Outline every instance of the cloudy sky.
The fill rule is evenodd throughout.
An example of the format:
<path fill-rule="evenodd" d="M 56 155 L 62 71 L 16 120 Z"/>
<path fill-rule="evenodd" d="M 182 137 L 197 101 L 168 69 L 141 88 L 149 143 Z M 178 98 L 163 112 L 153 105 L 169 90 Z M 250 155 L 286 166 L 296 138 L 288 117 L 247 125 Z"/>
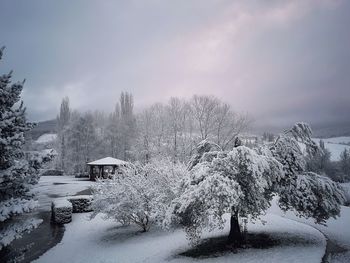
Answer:
<path fill-rule="evenodd" d="M 350 111 L 350 1 L 314 0 L 287 1 L 181 0 L 172 1 L 156 0 L 122 1 L 32 1 L 2 0 L 0 4 L 0 45 L 6 45 L 6 51 L 0 66 L 1 74 L 13 68 L 15 80 L 27 79 L 23 95 L 31 120 L 46 120 L 56 116 L 62 96 L 69 96 L 73 108 L 84 110 L 93 109 L 111 111 L 121 91 L 131 91 L 134 95 L 138 109 L 158 101 L 167 101 L 171 96 L 190 97 L 194 94 L 212 94 L 231 104 L 236 111 L 248 112 L 259 122 L 282 125 L 300 120 L 308 121 L 314 124 L 349 121 Z"/>

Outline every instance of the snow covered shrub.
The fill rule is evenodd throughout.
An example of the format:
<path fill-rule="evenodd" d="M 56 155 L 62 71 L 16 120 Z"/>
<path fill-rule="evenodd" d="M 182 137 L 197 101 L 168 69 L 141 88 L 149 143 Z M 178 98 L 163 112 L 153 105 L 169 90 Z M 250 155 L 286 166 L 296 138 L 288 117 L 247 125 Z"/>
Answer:
<path fill-rule="evenodd" d="M 92 196 L 90 195 L 78 195 L 80 196 L 75 196 L 67 197 L 67 199 L 71 204 L 72 202 L 73 212 L 73 213 L 77 213 L 88 212 L 92 211 L 91 205 L 92 201 Z"/>
<path fill-rule="evenodd" d="M 30 190 L 39 180 L 39 173 L 42 163 L 50 159 L 49 155 L 42 155 L 38 153 L 24 153 L 23 146 L 25 142 L 24 135 L 26 131 L 30 130 L 33 125 L 26 122 L 25 109 L 20 101 L 20 96 L 23 86 L 23 82 L 11 84 L 11 72 L 0 77 L 0 224 L 0 249 L 29 230 L 36 227 L 39 221 L 31 219 L 23 220 L 16 223 L 12 221 L 14 216 L 29 212 L 36 207 L 37 203 L 33 200 L 33 196 Z M 0 48 L 0 60 L 4 49 Z"/>
<path fill-rule="evenodd" d="M 55 223 L 60 224 L 65 224 L 71 222 L 72 218 L 73 207 L 71 202 L 64 198 L 60 198 L 55 200 L 52 202 L 51 212 L 52 210 L 52 219 Z"/>
<path fill-rule="evenodd" d="M 100 180 L 92 187 L 93 193 L 93 198 L 92 207 L 93 211 L 92 218 L 99 213 L 103 213 L 106 218 L 112 218 L 123 224 L 133 223 L 141 227 L 143 231 L 148 231 L 152 223 L 161 225 L 164 219 L 166 211 L 171 202 L 177 195 L 177 187 L 182 178 L 188 173 L 185 166 L 179 162 L 175 164 L 167 159 L 154 160 L 144 166 L 138 165 L 133 168 L 128 168 L 123 171 L 123 174 L 113 176 L 113 179 Z"/>

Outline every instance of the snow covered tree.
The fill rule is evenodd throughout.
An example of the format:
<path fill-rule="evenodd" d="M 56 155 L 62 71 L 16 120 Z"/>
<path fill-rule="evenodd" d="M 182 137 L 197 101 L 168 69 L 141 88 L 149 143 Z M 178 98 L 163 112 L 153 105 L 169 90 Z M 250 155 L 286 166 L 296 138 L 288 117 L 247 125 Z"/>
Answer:
<path fill-rule="evenodd" d="M 13 240 L 21 236 L 25 232 L 37 226 L 42 221 L 31 218 L 19 220 L 16 224 L 13 217 L 29 212 L 36 207 L 37 202 L 33 200 L 33 196 L 30 192 L 32 186 L 38 182 L 39 178 L 39 170 L 43 161 L 47 161 L 50 157 L 36 154 L 26 153 L 22 150 L 25 142 L 24 133 L 34 126 L 26 121 L 25 110 L 20 98 L 24 82 L 11 83 L 11 73 L 0 76 L 0 220 L 1 224 L 0 229 L 0 250 L 7 245 Z M 0 48 L 0 58 L 1 59 L 4 48 Z"/>
<path fill-rule="evenodd" d="M 344 181 L 349 181 L 350 179 L 350 151 L 345 148 L 342 152 L 341 151 L 339 165 L 344 178 Z"/>
<path fill-rule="evenodd" d="M 316 155 L 320 150 L 315 142 L 311 139 L 312 131 L 308 124 L 304 123 L 297 123 L 291 129 L 280 135 L 270 147 L 271 153 L 283 166 L 285 176 L 278 185 L 277 184 L 275 190 L 279 197 L 279 205 L 283 211 L 292 210 L 301 217 L 314 218 L 317 223 L 324 223 L 331 217 L 336 217 L 340 212 L 340 206 L 344 201 L 344 195 L 339 185 L 328 178 L 315 173 L 306 171 L 306 159 L 299 144 L 304 145 L 307 155 Z"/>
<path fill-rule="evenodd" d="M 67 151 L 69 147 L 67 141 L 67 128 L 69 124 L 71 116 L 71 112 L 69 104 L 69 97 L 64 97 L 61 103 L 59 116 L 57 116 L 57 134 L 58 132 L 57 141 L 57 149 L 58 155 L 57 166 L 64 171 L 68 170 L 64 167 L 67 161 Z"/>
<path fill-rule="evenodd" d="M 284 210 L 294 210 L 299 216 L 314 218 L 317 223 L 324 223 L 328 218 L 337 216 L 340 211 L 340 205 L 344 200 L 343 192 L 339 186 L 330 179 L 305 170 L 306 163 L 305 158 L 299 144 L 303 144 L 308 155 L 318 153 L 318 148 L 311 138 L 311 130 L 309 126 L 303 123 L 298 123 L 290 130 L 279 136 L 276 141 L 267 148 L 263 147 L 256 149 L 251 149 L 240 145 L 239 141 L 235 142 L 235 148 L 230 151 L 212 151 L 210 143 L 205 141 L 199 144 L 199 150 L 190 163 L 191 173 L 189 178 L 185 178 L 181 185 L 180 196 L 174 200 L 170 209 L 172 215 L 168 221 L 183 224 L 190 240 L 197 240 L 204 228 L 223 228 L 225 221 L 222 216 L 226 213 L 231 213 L 231 227 L 228 242 L 236 246 L 241 245 L 242 239 L 239 222 L 239 217 L 255 220 L 269 208 L 274 195 L 279 195 L 279 206 Z"/>
<path fill-rule="evenodd" d="M 67 159 L 66 163 L 67 169 L 70 173 L 80 173 L 85 171 L 86 167 L 86 163 L 91 160 L 94 155 L 95 146 L 97 141 L 95 127 L 92 114 L 88 113 L 81 115 L 77 112 L 72 115 L 71 121 L 67 128 L 66 133 L 67 143 L 69 144 L 69 148 L 67 152 Z"/>
<path fill-rule="evenodd" d="M 218 227 L 223 229 L 225 221 L 222 216 L 226 213 L 231 213 L 231 227 L 228 239 L 229 243 L 236 245 L 240 244 L 242 240 L 242 236 L 239 221 L 239 217 L 248 217 L 252 220 L 257 219 L 270 205 L 273 195 L 272 189 L 274 185 L 280 181 L 283 176 L 282 165 L 273 158 L 258 154 L 254 151 L 244 146 L 239 146 L 228 152 L 220 151 L 203 153 L 199 163 L 192 168 L 190 177 L 184 178 L 181 195 L 173 201 L 172 208 L 173 216 L 170 221 L 182 224 L 186 231 L 190 240 L 194 241 L 198 240 L 200 234 L 205 227 L 211 230 Z M 209 145 L 202 142 L 200 149 L 204 145 Z"/>
<path fill-rule="evenodd" d="M 120 107 L 118 103 L 115 105 L 115 109 L 114 112 L 110 114 L 107 125 L 106 129 L 106 133 L 104 134 L 104 138 L 106 142 L 106 147 L 108 150 L 108 155 L 116 158 L 119 157 L 120 153 L 121 143 L 120 144 L 121 138 L 121 126 L 120 111 Z"/>
<path fill-rule="evenodd" d="M 134 103 L 132 94 L 127 92 L 122 92 L 120 96 L 121 119 L 121 133 L 122 159 L 127 160 L 131 158 L 132 145 L 134 138 L 135 140 L 136 132 L 136 122 L 133 111 Z"/>
<path fill-rule="evenodd" d="M 168 207 L 173 199 L 177 196 L 178 183 L 187 173 L 186 167 L 180 163 L 175 164 L 168 159 L 156 160 L 151 161 L 143 166 L 129 167 L 123 170 L 123 174 L 114 175 L 113 179 L 99 180 L 93 187 L 93 200 L 92 207 L 94 211 L 92 218 L 100 213 L 104 214 L 106 218 L 111 218 L 123 224 L 127 224 L 132 223 L 138 225 L 144 232 L 149 230 L 151 224 L 162 224 Z"/>
<path fill-rule="evenodd" d="M 306 170 L 320 174 L 325 174 L 328 176 L 330 175 L 326 172 L 328 172 L 331 165 L 331 161 L 330 159 L 331 155 L 330 151 L 325 148 L 323 140 L 320 140 L 319 145 L 321 151 L 319 151 L 315 154 L 313 155 L 307 155 L 306 158 Z"/>

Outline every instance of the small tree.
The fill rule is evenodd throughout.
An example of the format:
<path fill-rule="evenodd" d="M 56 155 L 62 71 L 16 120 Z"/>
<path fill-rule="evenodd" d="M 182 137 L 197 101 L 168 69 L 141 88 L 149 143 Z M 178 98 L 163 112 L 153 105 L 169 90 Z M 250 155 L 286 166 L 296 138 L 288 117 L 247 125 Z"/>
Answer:
<path fill-rule="evenodd" d="M 17 223 L 13 220 L 15 216 L 29 212 L 36 207 L 37 202 L 33 200 L 33 195 L 30 191 L 33 185 L 37 183 L 39 179 L 39 170 L 43 161 L 48 161 L 50 157 L 37 154 L 26 154 L 23 150 L 23 146 L 25 142 L 24 133 L 29 130 L 33 125 L 27 122 L 25 116 L 25 109 L 22 102 L 20 102 L 20 96 L 24 82 L 11 84 L 11 73 L 0 76 L 0 220 L 1 224 L 0 229 L 0 250 L 15 239 L 21 237 L 24 232 L 36 227 L 42 221 L 31 218 L 19 220 Z M 2 55 L 4 48 L 0 48 L 0 60 Z"/>
<path fill-rule="evenodd" d="M 153 160 L 144 166 L 133 167 L 125 169 L 122 175 L 116 175 L 111 179 L 98 181 L 93 188 L 94 201 L 92 205 L 94 212 L 91 217 L 95 217 L 99 213 L 105 214 L 105 218 L 111 218 L 123 224 L 127 224 L 132 223 L 137 225 L 145 232 L 149 230 L 151 224 L 162 224 L 167 209 L 171 202 L 177 195 L 177 186 L 179 182 L 187 172 L 186 167 L 180 163 L 175 164 L 166 158 L 162 160 Z"/>

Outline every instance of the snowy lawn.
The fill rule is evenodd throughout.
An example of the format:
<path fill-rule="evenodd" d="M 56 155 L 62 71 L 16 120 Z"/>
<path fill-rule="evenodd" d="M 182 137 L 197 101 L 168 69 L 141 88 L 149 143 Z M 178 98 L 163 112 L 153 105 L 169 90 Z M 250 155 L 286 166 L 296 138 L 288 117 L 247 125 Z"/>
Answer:
<path fill-rule="evenodd" d="M 90 221 L 86 219 L 89 214 L 74 214 L 72 223 L 66 225 L 66 230 L 62 242 L 39 258 L 36 262 L 105 262 L 162 262 L 166 261 L 175 262 L 264 262 L 320 262 L 325 250 L 326 241 L 323 235 L 317 230 L 309 226 L 275 215 L 267 215 L 264 219 L 268 222 L 264 225 L 258 223 L 249 225 L 249 232 L 267 233 L 282 240 L 280 244 L 268 249 L 243 249 L 235 253 L 227 253 L 219 257 L 195 259 L 178 255 L 190 248 L 183 231 L 179 230 L 167 232 L 154 228 L 147 233 L 142 233 L 134 226 L 123 227 L 112 221 L 105 221 L 98 217 Z M 211 236 L 224 235 L 228 233 L 228 225 L 225 230 L 210 234 L 206 233 L 203 239 Z"/>
<path fill-rule="evenodd" d="M 73 195 L 81 191 L 88 189 L 93 182 L 86 179 L 76 178 L 72 176 L 41 176 L 39 183 L 35 187 L 33 191 L 36 193 L 36 198 L 38 199 L 39 203 L 40 210 L 49 211 L 51 208 L 51 202 L 53 198 L 62 197 L 66 196 Z"/>

